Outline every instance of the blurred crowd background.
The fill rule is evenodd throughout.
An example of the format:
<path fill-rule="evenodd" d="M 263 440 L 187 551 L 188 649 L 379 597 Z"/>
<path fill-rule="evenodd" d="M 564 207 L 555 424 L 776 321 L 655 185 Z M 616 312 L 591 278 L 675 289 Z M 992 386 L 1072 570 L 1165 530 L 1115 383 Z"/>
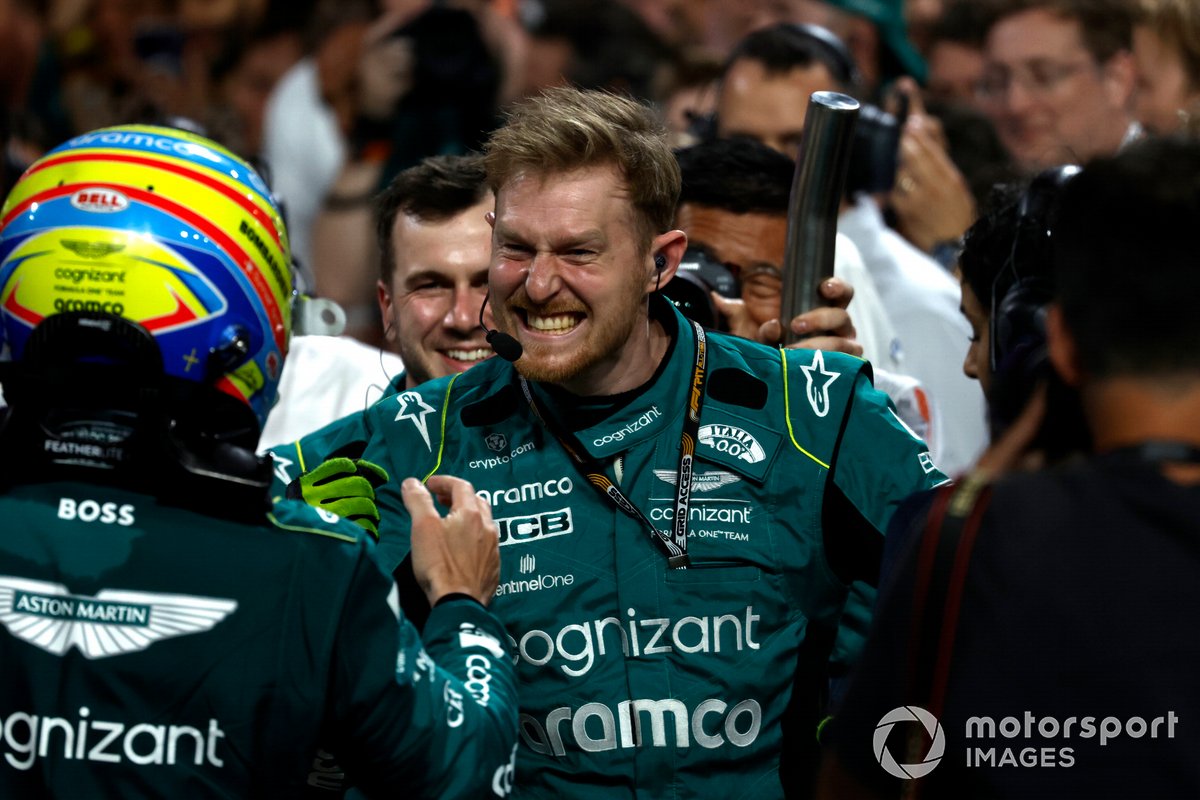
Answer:
<path fill-rule="evenodd" d="M 363 212 L 392 175 L 428 156 L 477 150 L 511 101 L 560 82 L 627 93 L 654 104 L 682 146 L 711 131 L 719 81 L 735 48 L 749 33 L 781 23 L 820 24 L 842 40 L 859 71 L 852 92 L 891 111 L 906 108 L 895 189 L 883 199 L 886 219 L 918 248 L 935 257 L 976 219 L 992 185 L 1045 165 L 1020 149 L 1034 126 L 1021 103 L 1066 107 L 1081 94 L 1070 82 L 1087 64 L 1066 63 L 1054 52 L 1009 64 L 990 55 L 991 0 L 314 0 L 0 0 L 0 94 L 3 98 L 3 190 L 42 152 L 77 133 L 112 124 L 158 122 L 197 127 L 265 169 L 285 205 L 295 253 L 306 289 L 337 299 L 350 313 L 350 332 L 367 342 L 379 341 L 373 242 Z M 1107 120 L 1132 136 L 1190 126 L 1200 86 L 1200 4 L 1192 0 L 1104 0 L 1096 5 L 1102 18 L 1119 5 L 1134 24 L 1132 37 L 1083 19 L 1085 42 L 1098 69 L 1117 64 L 1134 91 L 1118 103 L 1130 116 Z M 766 114 L 782 119 L 802 111 L 803 102 L 760 98 Z M 1095 131 L 1104 124 L 1081 113 L 1077 122 Z M 1081 161 L 1096 153 L 1065 153 Z"/>

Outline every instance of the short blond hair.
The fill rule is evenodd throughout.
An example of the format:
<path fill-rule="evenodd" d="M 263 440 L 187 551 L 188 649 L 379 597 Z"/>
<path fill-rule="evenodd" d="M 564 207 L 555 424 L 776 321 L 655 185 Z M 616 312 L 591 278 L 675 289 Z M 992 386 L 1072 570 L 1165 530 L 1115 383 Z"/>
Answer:
<path fill-rule="evenodd" d="M 521 102 L 509 112 L 506 124 L 493 133 L 486 145 L 484 162 L 489 184 L 497 194 L 502 186 L 521 174 L 555 175 L 595 166 L 615 166 L 624 180 L 644 239 L 642 247 L 648 247 L 651 238 L 671 228 L 681 184 L 680 171 L 670 146 L 666 129 L 650 109 L 633 100 L 607 92 L 556 87 Z"/>

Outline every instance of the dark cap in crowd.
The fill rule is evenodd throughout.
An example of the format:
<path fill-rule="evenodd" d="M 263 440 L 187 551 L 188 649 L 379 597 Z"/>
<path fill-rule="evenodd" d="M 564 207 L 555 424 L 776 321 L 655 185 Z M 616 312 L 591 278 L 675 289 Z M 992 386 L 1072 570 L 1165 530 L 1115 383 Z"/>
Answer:
<path fill-rule="evenodd" d="M 903 8 L 905 0 L 822 0 L 828 4 L 849 13 L 865 17 L 875 24 L 879 32 L 882 45 L 881 60 L 881 72 L 885 79 L 891 79 L 908 74 L 923 84 L 926 77 L 926 63 L 909 38 Z"/>

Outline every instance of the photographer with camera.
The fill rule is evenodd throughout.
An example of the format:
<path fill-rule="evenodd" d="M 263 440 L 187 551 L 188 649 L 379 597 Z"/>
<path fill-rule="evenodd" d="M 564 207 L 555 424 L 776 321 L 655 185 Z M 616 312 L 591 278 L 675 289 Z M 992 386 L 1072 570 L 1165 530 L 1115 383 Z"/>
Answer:
<path fill-rule="evenodd" d="M 731 275 L 727 290 L 717 280 L 707 279 L 713 310 L 725 329 L 739 336 L 775 344 L 783 336 L 778 324 L 781 308 L 781 291 L 789 200 L 794 166 L 788 158 L 753 139 L 738 137 L 730 139 L 711 139 L 675 152 L 683 179 L 675 223 L 689 235 L 689 248 L 675 281 L 664 287 L 664 293 L 676 303 L 675 286 L 690 260 L 697 264 L 697 277 Z M 874 359 L 887 356 L 890 328 L 878 297 L 852 244 L 844 237 L 838 237 L 834 280 L 819 289 L 826 304 L 790 322 L 804 325 L 798 332 L 830 332 L 830 337 L 803 341 L 809 349 L 837 350 Z M 849 312 L 852 301 L 854 323 L 838 308 Z"/>
<path fill-rule="evenodd" d="M 827 768 L 822 798 L 891 797 L 916 789 L 925 797 L 1193 797 L 1200 793 L 1195 754 L 1200 744 L 1200 693 L 1194 676 L 1200 667 L 1200 643 L 1181 633 L 1200 601 L 1200 318 L 1194 313 L 1200 287 L 1193 257 L 1200 245 L 1200 142 L 1148 141 L 1093 162 L 1065 185 L 1053 227 L 1053 303 L 1045 310 L 1046 352 L 1061 381 L 1078 388 L 1092 444 L 1086 458 L 1049 470 L 1012 475 L 994 482 L 978 472 L 935 501 L 931 523 L 908 553 L 881 604 L 866 652 L 832 735 L 837 759 Z M 996 470 L 1028 451 L 1047 405 L 1034 399 L 997 443 L 987 463 Z M 990 334 L 995 338 L 1017 304 L 1011 289 L 993 307 Z M 1127 317 L 1132 308 L 1154 323 L 1114 334 L 1113 321 Z M 900 724 L 900 707 L 927 711 L 938 724 Z"/>
<path fill-rule="evenodd" d="M 960 292 L 948 272 L 885 225 L 878 206 L 869 194 L 888 191 L 896 173 L 896 151 L 900 138 L 899 121 L 876 109 L 862 114 L 838 228 L 857 246 L 897 333 L 898 342 L 890 354 L 897 360 L 896 370 L 923 383 L 943 421 L 943 435 L 934 459 L 949 474 L 961 473 L 973 463 L 987 440 L 983 396 L 960 370 L 970 332 L 958 309 Z M 816 26 L 780 25 L 752 33 L 733 51 L 719 89 L 716 119 L 709 121 L 710 133 L 724 137 L 740 135 L 752 138 L 794 157 L 811 93 L 818 90 L 854 91 L 858 70 L 844 45 L 829 32 Z"/>
<path fill-rule="evenodd" d="M 676 288 L 690 257 L 698 263 L 697 275 L 736 271 L 740 284 L 740 302 L 714 286 L 711 296 L 714 311 L 735 335 L 773 344 L 781 338 L 779 318 L 783 301 L 783 269 L 794 164 L 785 156 L 753 139 L 739 137 L 707 141 L 676 152 L 683 180 L 675 223 L 689 235 L 689 249 L 674 280 L 664 288 L 664 294 L 678 304 Z M 891 321 L 856 248 L 844 235 L 837 236 L 833 279 L 823 282 L 819 290 L 826 304 L 788 321 L 794 331 L 812 334 L 795 346 L 844 352 L 865 357 L 872 362 L 875 386 L 888 394 L 897 408 L 898 415 L 935 450 L 938 426 L 922 387 L 914 379 L 898 373 L 892 345 L 896 337 Z"/>

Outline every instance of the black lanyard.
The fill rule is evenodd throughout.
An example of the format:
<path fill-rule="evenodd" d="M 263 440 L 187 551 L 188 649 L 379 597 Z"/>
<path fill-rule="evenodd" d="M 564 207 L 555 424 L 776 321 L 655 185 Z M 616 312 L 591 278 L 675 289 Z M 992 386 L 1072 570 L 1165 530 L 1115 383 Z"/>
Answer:
<path fill-rule="evenodd" d="M 668 557 L 668 566 L 673 569 L 686 569 L 690 563 L 687 554 L 687 529 L 693 471 L 693 462 L 704 392 L 706 361 L 706 337 L 703 328 L 693 321 L 696 337 L 696 355 L 689 401 L 681 438 L 681 449 L 676 482 L 676 492 L 673 531 L 659 530 L 635 504 L 634 505 L 604 473 L 604 466 L 589 453 L 572 433 L 561 429 L 552 416 L 541 412 L 525 378 L 520 376 L 520 384 L 526 399 L 537 418 L 558 441 L 571 457 L 577 468 L 597 490 L 625 513 L 641 522 L 648 529 L 652 540 Z"/>
<path fill-rule="evenodd" d="M 1102 456 L 1116 460 L 1137 461 L 1145 463 L 1160 464 L 1166 462 L 1200 464 L 1200 448 L 1190 442 L 1171 440 L 1149 440 L 1138 444 L 1121 447 L 1102 454 Z"/>

